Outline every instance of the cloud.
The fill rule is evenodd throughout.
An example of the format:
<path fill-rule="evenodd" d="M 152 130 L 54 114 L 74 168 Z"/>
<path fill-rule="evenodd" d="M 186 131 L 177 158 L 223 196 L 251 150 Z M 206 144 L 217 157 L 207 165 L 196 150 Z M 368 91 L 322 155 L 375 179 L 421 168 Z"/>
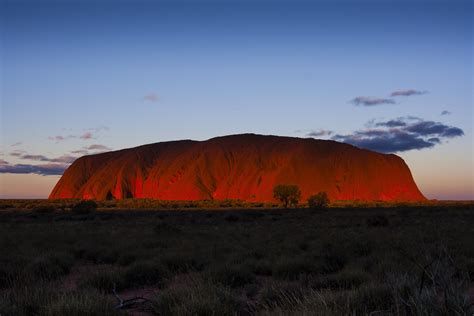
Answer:
<path fill-rule="evenodd" d="M 375 123 L 375 126 L 394 127 L 397 127 L 406 126 L 407 123 L 401 119 L 399 117 L 398 119 L 390 120 L 385 122 L 381 122 Z"/>
<path fill-rule="evenodd" d="M 369 120 L 366 124 L 363 125 L 368 129 L 371 129 L 379 127 L 385 127 L 392 128 L 405 126 L 409 124 L 411 122 L 419 122 L 424 120 L 420 118 L 413 116 L 405 116 L 403 117 L 399 117 L 385 121 L 377 121 L 377 119 L 373 119 Z"/>
<path fill-rule="evenodd" d="M 112 149 L 104 145 L 100 144 L 93 144 L 89 146 L 85 146 L 80 149 L 74 150 L 70 152 L 73 154 L 80 154 L 82 155 L 95 154 L 103 152 L 112 150 Z"/>
<path fill-rule="evenodd" d="M 96 133 L 103 131 L 109 131 L 110 129 L 109 127 L 105 126 L 97 126 L 99 127 L 89 128 L 85 130 L 88 131 L 92 131 Z"/>
<path fill-rule="evenodd" d="M 451 138 L 465 135 L 462 129 L 456 127 L 448 126 L 438 122 L 428 121 L 420 121 L 422 122 L 417 122 L 410 125 L 405 128 L 408 132 L 415 133 L 421 136 L 429 136 L 433 135 L 443 137 Z"/>
<path fill-rule="evenodd" d="M 453 114 L 449 111 L 445 110 L 441 112 L 440 115 L 444 115 L 442 116 L 447 115 Z"/>
<path fill-rule="evenodd" d="M 12 152 L 11 151 L 10 155 L 16 157 L 22 156 L 25 152 L 24 150 L 16 150 Z"/>
<path fill-rule="evenodd" d="M 91 145 L 87 147 L 84 147 L 88 150 L 108 150 L 112 149 L 104 145 L 100 144 L 94 144 L 92 145 Z"/>
<path fill-rule="evenodd" d="M 80 136 L 81 139 L 88 140 L 93 138 L 93 136 L 91 132 L 86 132 Z"/>
<path fill-rule="evenodd" d="M 48 139 L 54 141 L 59 142 L 63 141 L 67 139 L 78 139 L 88 140 L 93 138 L 97 138 L 97 134 L 101 132 L 102 131 L 108 131 L 110 127 L 104 126 L 100 126 L 96 127 L 84 129 L 84 133 L 80 135 L 63 135 L 49 136 Z"/>
<path fill-rule="evenodd" d="M 75 161 L 78 157 L 68 155 L 64 155 L 57 158 L 49 159 L 48 161 L 52 162 L 61 163 L 67 163 L 69 164 Z"/>
<path fill-rule="evenodd" d="M 425 90 L 421 91 L 422 90 L 409 89 L 405 89 L 403 90 L 399 90 L 395 91 L 390 94 L 391 97 L 408 96 L 419 95 L 423 95 L 429 93 L 429 92 Z"/>
<path fill-rule="evenodd" d="M 313 131 L 309 132 L 306 136 L 315 137 L 329 136 L 333 134 L 333 131 L 329 130 L 319 129 L 321 130 Z"/>
<path fill-rule="evenodd" d="M 23 142 L 17 142 L 13 144 L 10 146 L 13 147 L 21 145 Z"/>
<path fill-rule="evenodd" d="M 436 137 L 432 138 L 429 138 L 428 140 L 429 142 L 438 144 L 442 142 L 441 141 L 440 138 Z"/>
<path fill-rule="evenodd" d="M 402 90 L 399 90 L 392 92 L 390 96 L 392 97 L 405 96 L 421 95 L 426 94 L 429 92 L 427 91 L 423 91 L 412 89 L 406 89 Z"/>
<path fill-rule="evenodd" d="M 0 164 L 0 173 L 24 174 L 37 174 L 46 176 L 47 175 L 62 175 L 69 165 L 66 164 L 57 164 L 59 163 L 51 164 L 42 164 L 38 165 L 22 164 L 18 164 L 12 165 L 8 164 Z"/>
<path fill-rule="evenodd" d="M 157 102 L 159 101 L 159 97 L 158 95 L 154 93 L 150 93 L 150 94 L 144 96 L 144 101 L 153 102 Z"/>
<path fill-rule="evenodd" d="M 48 161 L 50 160 L 46 157 L 42 155 L 35 155 L 26 154 L 19 156 L 22 159 L 28 160 L 43 161 Z"/>
<path fill-rule="evenodd" d="M 373 106 L 385 104 L 393 104 L 397 103 L 394 100 L 385 98 L 381 98 L 365 96 L 359 96 L 349 101 L 352 103 L 359 106 L 359 105 L 366 106 Z"/>
<path fill-rule="evenodd" d="M 90 152 L 88 150 L 84 149 L 81 149 L 77 150 L 71 151 L 71 153 L 76 154 L 86 155 Z"/>
<path fill-rule="evenodd" d="M 393 132 L 384 132 L 377 136 L 364 135 L 363 133 L 358 133 L 354 135 L 336 135 L 333 139 L 340 141 L 354 145 L 354 146 L 371 150 L 384 153 L 389 153 L 406 151 L 415 149 L 432 148 L 435 144 L 415 135 L 399 131 L 395 131 Z"/>
<path fill-rule="evenodd" d="M 17 156 L 19 159 L 37 161 L 47 162 L 58 163 L 67 163 L 69 164 L 75 161 L 78 157 L 73 156 L 69 155 L 65 155 L 55 158 L 49 158 L 43 155 L 20 154 L 15 153 L 11 153 L 10 155 Z"/>
<path fill-rule="evenodd" d="M 434 147 L 436 145 L 441 144 L 443 140 L 463 136 L 464 134 L 463 130 L 459 128 L 432 121 L 425 121 L 421 119 L 410 117 L 406 117 L 382 122 L 373 122 L 372 125 L 379 128 L 367 128 L 363 130 L 359 130 L 349 135 L 334 135 L 332 139 L 351 144 L 358 147 L 372 150 L 384 153 L 400 152 L 417 149 L 417 150 Z"/>
<path fill-rule="evenodd" d="M 57 142 L 62 141 L 66 138 L 63 136 L 58 135 L 56 136 L 51 136 L 47 138 L 50 140 L 52 140 Z"/>
<path fill-rule="evenodd" d="M 76 156 L 66 154 L 55 158 L 50 158 L 43 155 L 38 155 L 28 154 L 23 151 L 16 151 L 9 154 L 11 155 L 20 158 L 18 159 L 46 162 L 46 163 L 37 165 L 29 164 L 12 164 L 0 158 L 0 173 L 26 174 L 53 175 L 62 175 L 69 165 L 75 161 L 78 157 Z M 106 149 L 111 150 L 106 145 L 94 144 L 72 152 L 73 153 L 88 154 L 90 150 L 104 150 Z"/>
<path fill-rule="evenodd" d="M 77 159 L 77 157 L 69 155 L 63 155 L 59 157 L 55 158 L 49 158 L 43 155 L 37 155 L 27 154 L 19 152 L 14 152 L 10 155 L 16 156 L 20 159 L 47 162 L 47 163 L 35 165 L 31 164 L 12 164 L 0 158 L 0 173 L 25 174 L 53 175 L 62 175 L 69 165 Z"/>

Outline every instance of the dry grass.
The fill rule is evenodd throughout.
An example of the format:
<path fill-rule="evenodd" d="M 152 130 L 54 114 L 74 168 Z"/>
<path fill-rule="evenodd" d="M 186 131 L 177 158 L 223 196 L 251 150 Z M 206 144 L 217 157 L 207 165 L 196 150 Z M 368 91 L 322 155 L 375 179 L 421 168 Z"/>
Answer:
<path fill-rule="evenodd" d="M 99 211 L 86 214 L 72 214 L 69 207 L 78 201 L 49 202 L 41 201 L 2 201 L 1 205 L 11 205 L 0 212 L 0 315 L 126 315 L 128 310 L 117 310 L 113 289 L 121 293 L 147 293 L 149 301 L 138 306 L 142 313 L 161 315 L 312 315 L 375 315 L 461 315 L 474 312 L 466 295 L 474 280 L 474 207 L 469 204 L 461 204 L 358 208 L 334 207 L 324 210 L 292 209 L 288 210 L 255 208 L 196 211 L 198 203 L 189 210 L 177 208 L 172 211 L 109 211 L 99 203 Z M 132 205 L 144 202 L 125 201 Z"/>

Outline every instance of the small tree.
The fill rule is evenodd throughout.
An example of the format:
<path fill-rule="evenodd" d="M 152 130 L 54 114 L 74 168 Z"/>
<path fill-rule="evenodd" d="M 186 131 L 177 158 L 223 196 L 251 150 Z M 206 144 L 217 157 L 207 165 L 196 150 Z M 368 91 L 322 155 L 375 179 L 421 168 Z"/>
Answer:
<path fill-rule="evenodd" d="M 310 196 L 307 201 L 309 208 L 315 208 L 313 209 L 322 208 L 326 208 L 329 204 L 330 201 L 326 192 L 318 192 L 320 193 Z"/>
<path fill-rule="evenodd" d="M 98 206 L 96 202 L 91 200 L 83 200 L 73 206 L 71 210 L 73 214 L 85 214 L 90 213 L 96 211 L 96 210 Z"/>
<path fill-rule="evenodd" d="M 282 203 L 285 208 L 288 208 L 289 205 L 295 206 L 297 205 L 299 201 L 301 196 L 301 192 L 298 186 L 296 185 L 290 185 L 278 184 L 280 185 L 276 185 L 273 189 L 273 194 L 274 198 L 278 200 Z"/>

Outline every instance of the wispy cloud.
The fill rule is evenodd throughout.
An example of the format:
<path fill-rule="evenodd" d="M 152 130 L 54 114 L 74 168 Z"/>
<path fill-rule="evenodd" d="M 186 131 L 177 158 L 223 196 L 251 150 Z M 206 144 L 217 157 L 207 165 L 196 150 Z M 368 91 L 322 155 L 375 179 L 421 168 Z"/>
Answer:
<path fill-rule="evenodd" d="M 54 141 L 59 142 L 64 140 L 65 138 L 64 136 L 58 135 L 56 136 L 49 136 L 48 139 Z"/>
<path fill-rule="evenodd" d="M 80 139 L 84 140 L 97 139 L 102 131 L 108 131 L 110 127 L 104 126 L 99 126 L 97 127 L 90 128 L 84 129 L 83 133 L 79 135 L 63 135 L 49 136 L 48 139 L 57 142 L 55 143 L 61 142 L 68 139 Z"/>
<path fill-rule="evenodd" d="M 80 150 L 75 150 L 71 151 L 71 153 L 76 154 L 86 155 L 90 152 L 88 150 L 84 149 L 78 149 Z"/>
<path fill-rule="evenodd" d="M 95 127 L 86 129 L 86 131 L 91 131 L 97 133 L 101 132 L 102 131 L 109 131 L 110 129 L 109 127 L 105 126 L 97 126 L 99 127 Z"/>
<path fill-rule="evenodd" d="M 329 136 L 333 134 L 333 131 L 329 130 L 321 129 L 313 131 L 312 131 L 306 134 L 306 136 L 314 137 L 318 137 Z"/>
<path fill-rule="evenodd" d="M 86 132 L 79 137 L 84 140 L 88 140 L 93 138 L 93 134 L 90 132 Z"/>
<path fill-rule="evenodd" d="M 109 150 L 112 149 L 104 145 L 100 144 L 95 144 L 85 147 L 87 150 Z"/>
<path fill-rule="evenodd" d="M 157 102 L 159 101 L 159 97 L 158 95 L 154 93 L 150 93 L 150 94 L 145 95 L 143 99 L 145 100 L 143 101 L 153 102 Z"/>
<path fill-rule="evenodd" d="M 13 144 L 12 143 L 11 147 L 15 147 L 23 144 L 23 142 L 17 142 Z"/>
<path fill-rule="evenodd" d="M 78 157 L 67 155 L 62 155 L 62 156 L 48 160 L 51 162 L 63 163 L 67 163 L 69 164 L 74 162 Z"/>
<path fill-rule="evenodd" d="M 16 150 L 12 152 L 11 151 L 10 155 L 16 157 L 22 156 L 22 155 L 26 153 L 24 150 Z"/>
<path fill-rule="evenodd" d="M 81 147 L 83 148 L 71 151 L 71 153 L 76 154 L 84 155 L 95 154 L 112 150 L 109 147 L 101 144 L 92 144 L 92 145 Z"/>
<path fill-rule="evenodd" d="M 402 89 L 404 90 L 399 90 L 392 92 L 390 96 L 393 97 L 406 96 L 410 96 L 427 94 L 428 92 L 429 91 L 424 91 L 412 89 Z"/>
<path fill-rule="evenodd" d="M 444 116 L 447 115 L 449 115 L 453 114 L 449 111 L 445 110 L 440 113 L 440 114 Z"/>
<path fill-rule="evenodd" d="M 374 106 L 386 104 L 394 104 L 396 103 L 393 99 L 364 96 L 359 96 L 349 101 L 352 103 L 358 106 Z"/>
<path fill-rule="evenodd" d="M 459 137 L 464 135 L 463 129 L 452 126 L 446 125 L 440 122 L 428 121 L 411 117 L 407 117 L 386 121 L 370 123 L 376 128 L 367 128 L 363 130 L 359 130 L 349 135 L 334 135 L 332 139 L 351 144 L 358 147 L 372 150 L 384 153 L 389 153 L 400 152 L 417 149 L 431 148 L 443 142 L 443 140 Z"/>
<path fill-rule="evenodd" d="M 400 90 L 394 91 L 390 94 L 390 98 L 379 97 L 367 96 L 359 96 L 354 98 L 350 102 L 356 105 L 367 106 L 374 106 L 386 104 L 396 104 L 396 101 L 392 98 L 397 97 L 404 97 L 417 95 L 421 95 L 429 93 L 429 92 L 425 90 L 407 89 Z"/>

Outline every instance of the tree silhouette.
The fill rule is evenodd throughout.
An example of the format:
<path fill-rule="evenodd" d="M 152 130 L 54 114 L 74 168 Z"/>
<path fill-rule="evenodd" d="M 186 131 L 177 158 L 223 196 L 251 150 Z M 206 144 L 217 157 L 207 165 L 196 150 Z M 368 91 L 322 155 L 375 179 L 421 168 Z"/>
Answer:
<path fill-rule="evenodd" d="M 274 198 L 280 201 L 286 209 L 287 207 L 291 205 L 292 206 L 296 206 L 297 205 L 299 201 L 301 196 L 301 192 L 298 186 L 297 185 L 293 185 L 279 184 L 280 185 L 276 185 L 273 189 L 273 194 Z"/>

